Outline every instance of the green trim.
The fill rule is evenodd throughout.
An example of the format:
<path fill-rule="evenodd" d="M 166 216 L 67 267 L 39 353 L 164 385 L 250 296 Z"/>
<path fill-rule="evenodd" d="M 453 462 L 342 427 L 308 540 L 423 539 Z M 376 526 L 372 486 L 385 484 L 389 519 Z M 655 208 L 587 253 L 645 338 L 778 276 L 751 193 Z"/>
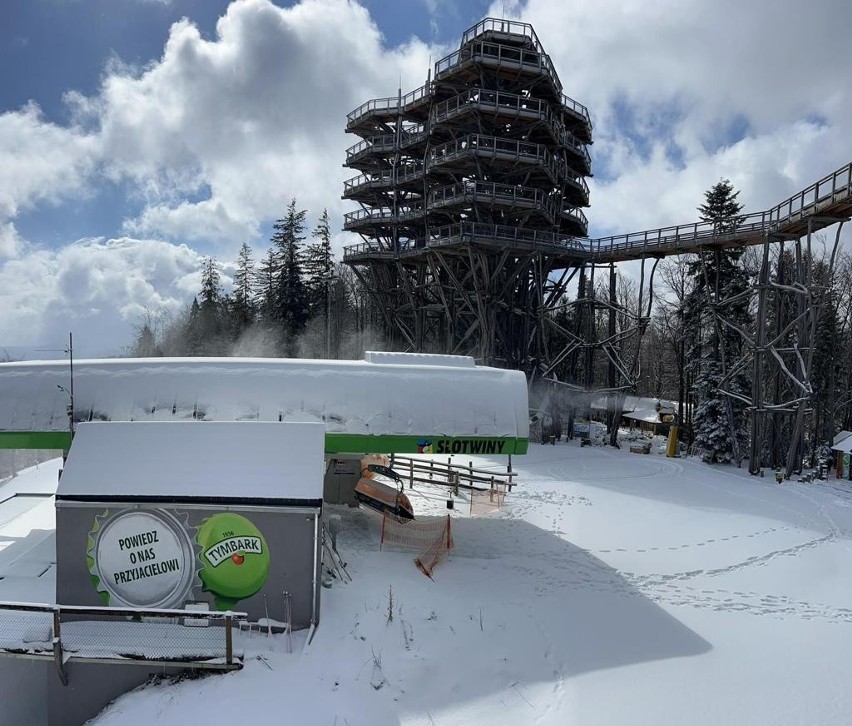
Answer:
<path fill-rule="evenodd" d="M 528 439 L 511 437 L 440 436 L 383 435 L 327 433 L 325 437 L 325 453 L 421 453 L 421 442 L 428 441 L 432 443 L 431 454 L 525 454 L 528 449 Z M 44 449 L 67 450 L 70 445 L 70 434 L 63 431 L 0 431 L 0 449 Z"/>
<path fill-rule="evenodd" d="M 327 433 L 325 439 L 325 453 L 428 453 L 439 455 L 455 453 L 460 454 L 526 454 L 528 447 L 528 439 L 512 437 L 443 436 L 437 435 L 420 436 L 402 435 L 376 435 Z M 431 442 L 431 450 L 423 452 L 421 444 L 425 441 Z"/>
<path fill-rule="evenodd" d="M 0 449 L 44 449 L 65 450 L 69 448 L 71 439 L 69 431 L 0 431 Z"/>

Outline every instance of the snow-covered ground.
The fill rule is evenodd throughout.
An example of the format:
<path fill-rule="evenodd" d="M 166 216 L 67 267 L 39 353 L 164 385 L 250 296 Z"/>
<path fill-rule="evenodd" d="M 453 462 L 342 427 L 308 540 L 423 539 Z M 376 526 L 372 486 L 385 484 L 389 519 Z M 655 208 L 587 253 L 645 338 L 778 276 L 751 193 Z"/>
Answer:
<path fill-rule="evenodd" d="M 294 634 L 294 653 L 287 654 L 282 637 L 253 636 L 244 643 L 250 658 L 242 672 L 140 689 L 117 700 L 95 721 L 99 726 L 183 723 L 426 724 L 789 724 L 846 724 L 852 709 L 847 666 L 852 646 L 852 490 L 837 481 L 781 484 L 728 467 L 713 468 L 692 460 L 663 458 L 654 445 L 651 456 L 563 441 L 554 446 L 532 445 L 528 456 L 513 459 L 519 482 L 501 511 L 471 520 L 461 496 L 452 512 L 455 550 L 430 581 L 415 568 L 411 553 L 379 549 L 380 518 L 368 511 L 329 507 L 327 513 L 341 516 L 338 547 L 354 580 L 323 592 L 322 619 L 312 644 L 303 650 L 304 633 Z M 418 514 L 446 514 L 446 492 L 425 485 L 409 493 Z M 506 460 L 480 458 L 476 463 L 504 470 Z"/>

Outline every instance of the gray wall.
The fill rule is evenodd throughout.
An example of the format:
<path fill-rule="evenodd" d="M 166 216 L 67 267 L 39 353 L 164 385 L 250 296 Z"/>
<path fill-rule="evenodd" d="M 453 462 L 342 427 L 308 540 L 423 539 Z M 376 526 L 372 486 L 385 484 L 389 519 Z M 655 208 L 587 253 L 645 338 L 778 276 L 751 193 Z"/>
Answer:
<path fill-rule="evenodd" d="M 43 726 L 48 723 L 48 712 L 47 701 L 45 697 L 49 679 L 56 672 L 53 661 L 36 660 L 13 657 L 0 657 L 0 722 L 4 726 Z"/>
<path fill-rule="evenodd" d="M 113 700 L 146 682 L 152 674 L 177 675 L 182 669 L 136 665 L 94 664 L 69 662 L 65 666 L 68 682 L 67 686 L 62 685 L 53 663 L 48 664 L 52 671 L 48 679 L 46 700 L 42 689 L 41 702 L 48 701 L 42 707 L 46 712 L 48 720 L 37 722 L 26 722 L 28 726 L 47 724 L 51 726 L 81 726 L 96 715 Z"/>
<path fill-rule="evenodd" d="M 329 456 L 326 460 L 326 470 L 324 482 L 323 498 L 325 502 L 336 504 L 346 504 L 354 507 L 358 503 L 354 494 L 356 485 L 360 477 L 362 454 L 336 454 Z"/>

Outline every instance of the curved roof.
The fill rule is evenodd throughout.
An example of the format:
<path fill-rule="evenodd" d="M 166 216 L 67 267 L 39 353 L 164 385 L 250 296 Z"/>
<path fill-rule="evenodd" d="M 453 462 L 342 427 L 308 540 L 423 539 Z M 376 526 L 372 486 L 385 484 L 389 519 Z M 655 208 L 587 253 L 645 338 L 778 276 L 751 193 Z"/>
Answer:
<path fill-rule="evenodd" d="M 528 405 L 526 379 L 522 372 L 474 365 L 473 359 L 368 353 L 366 361 L 337 361 L 290 359 L 200 358 L 109 359 L 74 361 L 74 421 L 170 421 L 175 420 L 324 422 L 326 429 L 326 451 L 397 452 L 418 451 L 422 442 L 442 437 L 504 440 L 500 453 L 524 453 L 528 436 Z M 0 448 L 63 448 L 67 443 L 70 373 L 68 360 L 0 364 Z"/>

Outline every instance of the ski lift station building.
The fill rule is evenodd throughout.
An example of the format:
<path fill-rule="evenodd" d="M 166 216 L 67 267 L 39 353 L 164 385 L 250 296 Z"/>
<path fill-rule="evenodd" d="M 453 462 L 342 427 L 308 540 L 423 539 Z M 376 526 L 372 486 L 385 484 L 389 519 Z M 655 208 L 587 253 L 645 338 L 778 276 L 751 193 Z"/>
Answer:
<path fill-rule="evenodd" d="M 96 421 L 218 421 L 317 422 L 324 424 L 326 453 L 472 453 L 477 443 L 484 453 L 525 454 L 528 443 L 528 400 L 525 376 L 521 372 L 476 365 L 472 357 L 367 351 L 364 361 L 335 361 L 288 359 L 200 358 L 113 359 L 74 361 L 72 372 L 68 361 L 40 361 L 24 363 L 0 363 L 0 448 L 69 449 L 69 397 L 72 391 L 74 423 Z"/>
<path fill-rule="evenodd" d="M 137 630 L 129 641 L 112 643 L 116 629 L 102 626 L 109 612 L 122 613 L 114 619 L 140 621 L 139 610 L 198 610 L 210 613 L 212 626 L 219 612 L 244 612 L 247 622 L 290 623 L 294 629 L 315 626 L 320 621 L 323 479 L 332 463 L 347 455 L 367 453 L 524 454 L 528 444 L 528 402 L 524 373 L 475 365 L 469 357 L 368 353 L 363 361 L 240 359 L 115 359 L 0 364 L 0 448 L 67 449 L 56 495 L 51 572 L 55 576 L 55 602 L 43 606 L 43 612 L 20 612 L 21 603 L 0 602 L 0 654 L 43 659 L 43 677 L 10 677 L 5 688 L 43 689 L 33 697 L 44 702 L 51 724 L 82 723 L 109 701 L 147 678 L 151 664 L 159 671 L 205 664 L 205 652 L 177 652 L 179 639 Z M 142 614 L 141 621 L 132 625 L 152 629 L 166 627 Z M 72 444 L 68 410 L 72 410 L 75 430 Z M 208 659 L 207 667 L 216 667 L 216 659 Z"/>

